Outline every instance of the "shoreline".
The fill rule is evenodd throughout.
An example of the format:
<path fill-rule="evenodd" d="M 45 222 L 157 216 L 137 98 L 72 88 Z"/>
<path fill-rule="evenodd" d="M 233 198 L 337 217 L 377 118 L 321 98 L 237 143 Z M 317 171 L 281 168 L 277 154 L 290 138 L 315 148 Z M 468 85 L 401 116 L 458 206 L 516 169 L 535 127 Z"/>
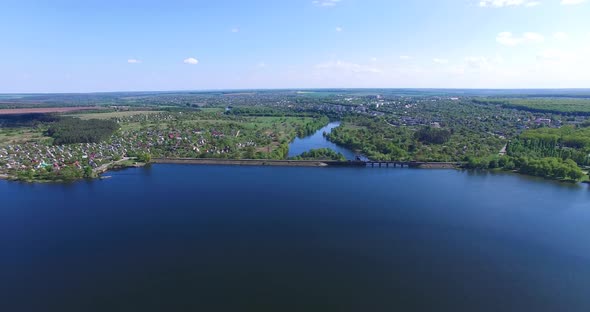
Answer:
<path fill-rule="evenodd" d="M 241 159 L 221 159 L 209 158 L 205 159 L 193 158 L 154 158 L 151 163 L 160 164 L 183 164 L 206 165 L 223 165 L 246 166 L 279 166 L 302 167 L 372 167 L 368 164 L 375 163 L 381 163 L 384 169 L 386 163 L 392 164 L 395 163 L 399 165 L 404 164 L 401 167 L 424 169 L 457 169 L 461 167 L 461 164 L 457 162 L 414 162 L 402 161 L 398 162 L 386 161 L 349 161 L 317 160 L 285 160 Z"/>
<path fill-rule="evenodd" d="M 105 164 L 93 169 L 94 177 L 87 177 L 72 179 L 57 179 L 53 180 L 35 179 L 27 180 L 19 179 L 18 177 L 5 174 L 0 174 L 0 180 L 12 181 L 12 182 L 35 183 L 70 183 L 85 180 L 91 181 L 94 180 L 100 180 L 105 179 L 102 175 L 110 171 L 118 170 L 122 170 L 130 168 L 139 168 L 143 167 L 147 165 L 146 163 L 136 162 L 129 164 L 124 163 L 133 159 L 126 157 L 120 160 Z"/>
<path fill-rule="evenodd" d="M 362 161 L 344 161 L 322 160 L 279 160 L 257 159 L 234 159 L 198 158 L 155 158 L 149 163 L 142 163 L 124 164 L 125 160 L 129 162 L 130 158 L 126 158 L 99 167 L 94 169 L 96 176 L 95 178 L 84 178 L 88 180 L 98 180 L 103 179 L 102 175 L 110 171 L 117 170 L 123 170 L 129 168 L 140 168 L 150 164 L 175 164 L 198 165 L 216 165 L 239 166 L 264 166 L 287 167 L 343 167 L 372 168 Z M 404 164 L 406 168 L 423 169 L 459 169 L 461 165 L 457 163 L 441 162 L 397 162 Z M 85 179 L 61 180 L 21 180 L 14 176 L 4 174 L 0 174 L 0 180 L 30 183 L 61 183 L 81 181 Z"/>
<path fill-rule="evenodd" d="M 238 166 L 259 166 L 263 167 L 267 166 L 282 167 L 317 167 L 326 168 L 330 167 L 335 168 L 349 167 L 354 168 L 373 168 L 362 161 L 343 161 L 321 160 L 282 160 L 250 159 L 221 159 L 209 158 L 205 159 L 193 158 L 155 158 L 149 163 L 142 163 L 124 164 L 128 159 L 118 161 L 103 167 L 96 171 L 97 175 L 95 178 L 87 178 L 68 180 L 21 180 L 13 176 L 5 174 L 0 174 L 0 180 L 4 180 L 13 182 L 36 183 L 70 183 L 85 180 L 104 180 L 110 178 L 102 175 L 110 171 L 124 170 L 130 168 L 139 168 L 153 164 L 203 165 L 201 166 L 215 165 Z M 398 162 L 406 164 L 405 168 L 432 170 L 444 169 L 469 170 L 462 168 L 460 163 L 452 162 Z M 545 180 L 563 183 L 569 183 L 590 184 L 588 180 L 575 182 L 562 180 L 548 179 L 544 178 Z M 525 176 L 536 177 L 516 172 L 511 172 L 515 174 Z M 375 166 L 374 168 L 387 168 L 385 166 L 379 167 Z M 483 170 L 487 172 L 494 172 L 494 170 Z M 501 170 L 497 172 L 510 172 Z M 389 168 L 395 168 L 390 165 Z"/>
<path fill-rule="evenodd" d="M 263 160 L 245 159 L 241 160 L 225 159 L 209 159 L 187 158 L 154 158 L 150 163 L 159 164 L 182 164 L 205 165 L 222 165 L 245 166 L 277 166 L 300 167 L 327 167 L 331 161 L 297 160 Z"/>

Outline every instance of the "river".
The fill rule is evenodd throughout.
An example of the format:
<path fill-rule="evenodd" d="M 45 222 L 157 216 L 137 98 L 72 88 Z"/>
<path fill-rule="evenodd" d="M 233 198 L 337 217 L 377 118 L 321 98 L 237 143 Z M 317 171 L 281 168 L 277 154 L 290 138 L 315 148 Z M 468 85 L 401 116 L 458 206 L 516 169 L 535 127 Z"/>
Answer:
<path fill-rule="evenodd" d="M 339 127 L 341 122 L 330 122 L 329 124 L 309 136 L 302 138 L 296 138 L 289 146 L 289 152 L 288 157 L 293 157 L 301 155 L 303 153 L 313 149 L 329 148 L 344 155 L 349 160 L 355 160 L 357 156 L 355 152 L 331 142 L 324 136 L 324 132 L 328 134 L 335 128 Z M 362 156 L 363 161 L 367 159 Z"/>
<path fill-rule="evenodd" d="M 480 174 L 451 170 L 419 170 L 415 169 L 250 167 L 171 165 L 157 165 L 108 173 L 113 179 L 60 184 L 31 184 L 0 181 L 0 311 L 320 311 L 590 311 L 590 191 L 587 185 L 569 185 L 509 174 Z"/>

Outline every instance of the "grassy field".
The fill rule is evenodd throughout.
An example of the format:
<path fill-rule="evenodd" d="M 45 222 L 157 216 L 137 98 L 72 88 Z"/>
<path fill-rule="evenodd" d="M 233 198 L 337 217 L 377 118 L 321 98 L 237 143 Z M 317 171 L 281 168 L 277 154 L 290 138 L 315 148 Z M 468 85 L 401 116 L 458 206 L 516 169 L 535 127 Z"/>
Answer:
<path fill-rule="evenodd" d="M 111 112 L 97 113 L 75 114 L 68 114 L 68 116 L 79 118 L 84 120 L 95 119 L 109 119 L 116 118 L 129 117 L 138 115 L 153 114 L 161 112 L 159 111 L 153 111 L 131 111 Z"/>
<path fill-rule="evenodd" d="M 42 131 L 38 129 L 31 128 L 13 129 L 4 128 L 0 128 L 0 145 L 18 144 L 33 141 L 37 142 L 46 141 L 51 139 L 44 136 Z"/>
<path fill-rule="evenodd" d="M 211 113 L 220 112 L 224 112 L 225 110 L 225 108 L 219 107 L 202 107 L 204 108 L 200 108 L 201 111 Z"/>
<path fill-rule="evenodd" d="M 248 127 L 255 128 L 263 131 L 267 130 L 281 137 L 296 130 L 297 127 L 302 125 L 313 120 L 313 118 L 307 117 L 251 117 L 252 121 L 248 123 Z"/>
<path fill-rule="evenodd" d="M 499 99 L 493 99 L 485 101 L 491 104 L 500 104 L 509 107 L 534 111 L 544 112 L 565 113 L 571 113 L 590 114 L 590 99 L 580 98 L 501 98 Z"/>
<path fill-rule="evenodd" d="M 12 115 L 33 114 L 37 114 L 60 113 L 64 113 L 76 111 L 93 110 L 101 109 L 98 107 L 51 107 L 47 108 L 29 108 L 7 109 L 0 109 L 0 115 Z"/>
<path fill-rule="evenodd" d="M 314 119 L 310 117 L 244 117 L 238 120 L 222 115 L 218 115 L 213 112 L 209 114 L 198 116 L 193 114 L 194 118 L 186 119 L 181 120 L 183 125 L 198 128 L 204 128 L 208 129 L 223 128 L 233 124 L 247 130 L 264 132 L 268 134 L 272 133 L 280 137 L 288 137 L 299 127 Z M 143 126 L 138 122 L 125 122 L 121 124 L 121 130 L 138 130 Z M 123 115 L 113 115 L 111 112 L 106 114 L 81 114 L 75 116 L 81 116 L 85 119 L 97 118 L 96 116 L 106 118 L 106 116 L 115 117 L 120 117 Z M 144 126 L 152 128 L 158 126 L 162 129 L 166 128 L 169 122 L 163 121 L 158 123 L 150 119 Z M 152 111 L 142 112 L 149 113 Z"/>

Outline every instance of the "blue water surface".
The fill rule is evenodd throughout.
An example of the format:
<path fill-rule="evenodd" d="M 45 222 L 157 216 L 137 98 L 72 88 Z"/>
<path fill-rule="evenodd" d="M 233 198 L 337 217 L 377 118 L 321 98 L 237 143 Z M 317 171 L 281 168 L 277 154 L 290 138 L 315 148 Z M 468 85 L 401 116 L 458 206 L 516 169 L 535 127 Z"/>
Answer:
<path fill-rule="evenodd" d="M 113 179 L 60 184 L 31 184 L 0 181 L 0 311 L 425 311 L 590 311 L 590 191 L 587 185 L 570 185 L 506 174 L 479 174 L 450 170 L 351 168 L 303 168 L 157 165 L 108 173 Z"/>

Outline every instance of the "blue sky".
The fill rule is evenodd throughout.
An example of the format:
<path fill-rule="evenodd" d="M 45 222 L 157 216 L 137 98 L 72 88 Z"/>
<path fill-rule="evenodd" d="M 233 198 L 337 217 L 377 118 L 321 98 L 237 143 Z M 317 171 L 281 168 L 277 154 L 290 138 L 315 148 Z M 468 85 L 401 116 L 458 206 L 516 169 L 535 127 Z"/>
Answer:
<path fill-rule="evenodd" d="M 388 87 L 395 88 L 590 88 L 590 0 L 422 0 L 407 1 L 383 0 L 256 0 L 128 1 L 124 0 L 52 1 L 3 0 L 0 6 L 0 92 L 69 92 L 270 88 Z"/>

